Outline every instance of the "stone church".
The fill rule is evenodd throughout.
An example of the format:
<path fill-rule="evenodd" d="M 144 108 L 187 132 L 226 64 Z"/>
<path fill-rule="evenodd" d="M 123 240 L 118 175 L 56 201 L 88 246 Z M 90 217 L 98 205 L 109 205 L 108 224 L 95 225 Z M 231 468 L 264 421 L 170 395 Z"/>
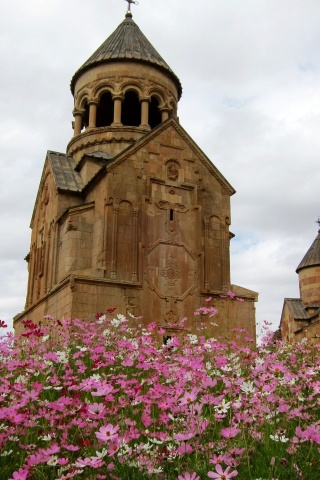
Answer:
<path fill-rule="evenodd" d="M 22 329 L 21 321 L 28 318 L 37 323 L 48 315 L 58 318 L 83 318 L 93 320 L 96 314 L 115 306 L 120 314 L 142 316 L 145 323 L 156 321 L 169 333 L 178 329 L 179 318 L 188 317 L 187 325 L 192 328 L 200 319 L 193 314 L 197 308 L 206 305 L 205 299 L 212 297 L 210 305 L 215 305 L 220 313 L 213 319 L 219 327 L 212 327 L 214 336 L 232 336 L 232 327 L 246 328 L 251 337 L 255 339 L 255 292 L 230 283 L 230 240 L 234 236 L 230 231 L 230 197 L 236 192 L 233 188 L 178 122 L 177 110 L 182 91 L 180 80 L 143 34 L 133 19 L 129 8 L 124 20 L 108 38 L 76 72 L 71 81 L 71 90 L 74 97 L 73 135 L 64 154 L 48 150 L 31 221 L 31 248 L 27 257 L 29 276 L 25 310 L 13 318 L 16 332 Z M 241 301 L 230 298 L 227 291 L 233 291 Z"/>
<path fill-rule="evenodd" d="M 299 342 L 304 338 L 306 338 L 314 343 L 320 343 L 320 229 L 314 241 L 299 264 L 296 270 L 299 277 L 299 282 L 300 298 L 286 298 L 284 302 L 279 330 L 280 337 L 283 341 L 293 343 Z"/>

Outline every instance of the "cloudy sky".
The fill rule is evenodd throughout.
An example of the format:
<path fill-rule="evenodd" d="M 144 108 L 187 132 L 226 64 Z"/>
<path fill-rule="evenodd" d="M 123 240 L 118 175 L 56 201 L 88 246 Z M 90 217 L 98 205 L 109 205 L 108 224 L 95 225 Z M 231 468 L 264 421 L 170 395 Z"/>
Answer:
<path fill-rule="evenodd" d="M 296 267 L 316 236 L 318 227 L 315 222 L 320 214 L 319 196 L 320 170 L 320 1 L 314 0 L 140 0 L 139 5 L 132 7 L 134 20 L 181 80 L 184 89 L 179 108 L 180 122 L 237 191 L 232 198 L 232 230 L 237 236 L 232 240 L 231 261 L 232 282 L 260 292 L 257 308 L 257 322 L 269 321 L 276 327 L 279 322 L 284 297 L 299 296 Z M 47 149 L 64 152 L 72 134 L 71 126 L 73 101 L 69 86 L 72 75 L 124 18 L 127 3 L 123 0 L 11 0 L 0 5 L 0 168 L 0 227 L 0 318 L 7 321 L 24 308 L 27 280 L 27 268 L 23 259 L 29 250 L 30 235 L 29 224 Z"/>

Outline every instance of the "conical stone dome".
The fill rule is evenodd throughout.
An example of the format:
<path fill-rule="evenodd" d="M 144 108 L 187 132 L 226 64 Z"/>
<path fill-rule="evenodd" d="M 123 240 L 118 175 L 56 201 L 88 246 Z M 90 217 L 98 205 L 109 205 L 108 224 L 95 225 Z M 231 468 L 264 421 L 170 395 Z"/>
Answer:
<path fill-rule="evenodd" d="M 316 238 L 307 252 L 301 261 L 296 270 L 297 274 L 302 269 L 307 267 L 311 267 L 315 266 L 320 265 L 320 230 Z"/>
<path fill-rule="evenodd" d="M 74 75 L 71 81 L 71 89 L 74 94 L 74 86 L 77 79 L 82 73 L 96 65 L 109 62 L 121 60 L 134 60 L 152 65 L 162 70 L 173 79 L 176 84 L 180 99 L 182 92 L 182 87 L 180 81 L 173 71 L 145 36 L 137 25 L 133 20 L 131 14 L 127 12 L 126 17 L 123 21 L 116 29 L 100 46 L 90 57 L 77 71 Z"/>
<path fill-rule="evenodd" d="M 299 276 L 299 281 L 300 295 L 302 302 L 306 305 L 320 304 L 320 231 L 305 255 L 296 270 Z"/>

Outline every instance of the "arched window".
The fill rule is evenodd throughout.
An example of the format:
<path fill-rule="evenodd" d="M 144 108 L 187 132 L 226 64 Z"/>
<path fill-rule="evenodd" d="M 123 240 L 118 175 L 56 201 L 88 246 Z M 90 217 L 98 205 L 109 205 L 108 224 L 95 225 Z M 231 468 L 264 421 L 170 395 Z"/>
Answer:
<path fill-rule="evenodd" d="M 114 105 L 111 94 L 109 91 L 103 93 L 99 101 L 99 103 L 97 109 L 96 127 L 102 127 L 109 126 L 112 124 L 114 117 Z"/>
<path fill-rule="evenodd" d="M 162 119 L 162 116 L 160 111 L 159 110 L 159 102 L 157 98 L 153 96 L 152 95 L 149 107 L 149 120 L 148 122 L 152 130 L 154 128 L 161 123 Z"/>
<path fill-rule="evenodd" d="M 124 126 L 139 126 L 141 123 L 141 107 L 138 95 L 135 91 L 127 91 L 122 104 L 121 121 Z"/>
<path fill-rule="evenodd" d="M 81 130 L 83 130 L 83 128 L 87 128 L 89 124 L 89 106 L 87 102 L 88 101 L 85 101 L 84 108 L 84 112 L 82 116 L 82 125 Z"/>

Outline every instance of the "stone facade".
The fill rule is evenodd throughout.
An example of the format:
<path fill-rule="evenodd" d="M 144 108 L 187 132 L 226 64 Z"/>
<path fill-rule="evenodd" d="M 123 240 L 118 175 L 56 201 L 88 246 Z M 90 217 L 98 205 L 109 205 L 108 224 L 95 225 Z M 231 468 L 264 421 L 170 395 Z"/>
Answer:
<path fill-rule="evenodd" d="M 177 116 L 177 106 L 182 90 L 179 80 L 133 22 L 130 13 L 118 28 L 76 73 L 71 84 L 75 100 L 74 117 L 74 135 L 67 148 L 67 154 L 48 151 L 31 222 L 32 233 L 30 253 L 27 257 L 29 269 L 29 283 L 25 310 L 14 318 L 16 332 L 21 330 L 21 321 L 29 317 L 38 324 L 45 316 L 94 319 L 96 313 L 105 312 L 108 307 L 117 307 L 117 313 L 142 315 L 145 322 L 156 321 L 170 333 L 181 317 L 188 317 L 188 326 L 195 326 L 194 312 L 210 295 L 219 312 L 212 334 L 231 338 L 233 327 L 246 328 L 251 337 L 255 339 L 255 292 L 231 284 L 229 243 L 233 235 L 230 231 L 230 197 L 236 192 L 180 125 Z M 242 302 L 233 301 L 225 295 L 230 289 L 243 298 Z M 141 45 L 140 56 L 133 52 L 130 45 Z M 122 47 L 127 39 L 128 47 Z"/>
<path fill-rule="evenodd" d="M 320 343 L 320 230 L 318 235 L 297 268 L 296 272 L 298 273 L 299 277 L 300 298 L 285 298 L 280 324 L 281 337 L 285 342 L 296 343 L 306 338 L 314 343 Z"/>

